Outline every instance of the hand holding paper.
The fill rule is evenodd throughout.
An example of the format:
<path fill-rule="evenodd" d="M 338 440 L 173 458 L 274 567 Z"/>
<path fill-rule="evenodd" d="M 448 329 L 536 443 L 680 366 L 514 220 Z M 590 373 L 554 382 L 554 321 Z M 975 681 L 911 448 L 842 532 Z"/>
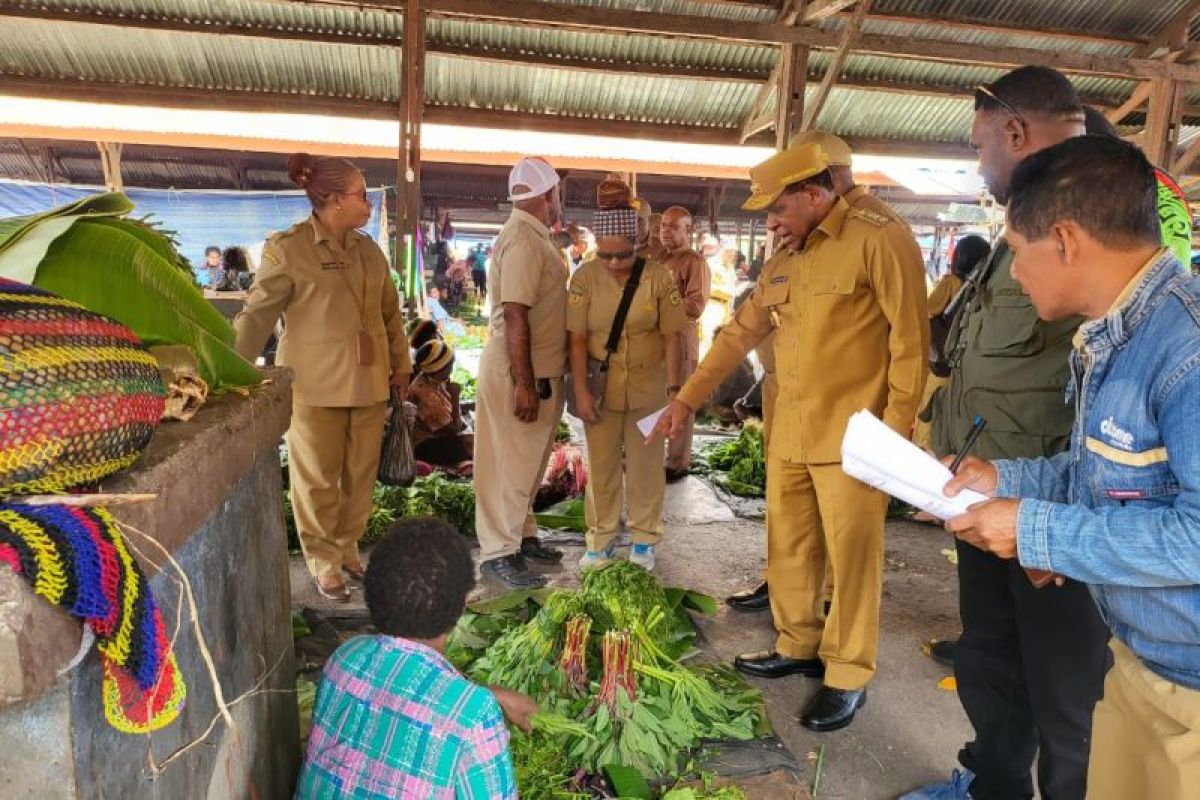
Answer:
<path fill-rule="evenodd" d="M 868 411 L 864 410 L 851 416 L 842 445 L 843 472 L 944 520 L 964 514 L 970 506 L 988 500 L 987 495 L 966 488 L 953 498 L 945 496 L 943 489 L 953 476 L 949 469 L 888 427 Z"/>

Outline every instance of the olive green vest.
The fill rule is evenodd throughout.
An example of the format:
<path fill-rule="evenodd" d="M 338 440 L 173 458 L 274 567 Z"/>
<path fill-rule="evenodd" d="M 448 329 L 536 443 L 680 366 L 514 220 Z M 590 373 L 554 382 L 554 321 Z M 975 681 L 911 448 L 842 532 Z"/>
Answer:
<path fill-rule="evenodd" d="M 1073 406 L 1065 401 L 1065 388 L 1069 380 L 1068 356 L 1072 348 L 1072 337 L 1082 320 L 1076 317 L 1048 323 L 1039 319 L 1031 300 L 1011 275 L 1012 252 L 1002 240 L 989 259 L 965 285 L 945 348 L 952 370 L 946 385 L 935 393 L 923 417 L 932 419 L 931 446 L 939 457 L 959 451 L 977 414 L 988 424 L 970 454 L 989 459 L 1050 456 L 1067 448 L 1074 415 Z"/>

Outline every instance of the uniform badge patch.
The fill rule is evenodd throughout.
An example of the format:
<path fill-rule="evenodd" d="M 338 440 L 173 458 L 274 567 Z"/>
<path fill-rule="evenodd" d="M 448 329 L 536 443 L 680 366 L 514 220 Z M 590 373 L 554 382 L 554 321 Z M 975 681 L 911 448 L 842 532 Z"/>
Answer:
<path fill-rule="evenodd" d="M 788 279 L 786 275 L 779 275 L 772 278 L 770 282 L 772 284 L 777 284 L 786 282 Z"/>
<path fill-rule="evenodd" d="M 682 301 L 678 287 L 674 286 L 669 291 L 668 298 L 672 306 L 677 306 L 681 305 Z"/>

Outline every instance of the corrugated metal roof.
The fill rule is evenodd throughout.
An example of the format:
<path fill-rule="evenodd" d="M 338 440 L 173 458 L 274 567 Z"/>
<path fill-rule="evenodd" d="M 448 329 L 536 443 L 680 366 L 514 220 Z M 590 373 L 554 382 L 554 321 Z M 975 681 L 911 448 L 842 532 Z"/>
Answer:
<path fill-rule="evenodd" d="M 966 142 L 974 107 L 969 98 L 941 97 L 928 97 L 841 88 L 834 88 L 816 123 L 817 128 L 850 137 L 889 138 L 931 141 Z M 903 120 L 902 125 L 882 125 L 880 120 Z M 810 86 L 805 99 L 811 99 L 816 90 Z"/>
<path fill-rule="evenodd" d="M 757 75 L 769 73 L 778 55 L 775 47 L 732 44 L 714 41 L 671 39 L 648 36 L 619 35 L 571 30 L 496 24 L 458 19 L 433 18 L 428 20 L 427 31 L 430 40 L 461 48 L 466 52 L 536 53 L 542 55 L 586 58 L 601 61 L 717 68 Z"/>
<path fill-rule="evenodd" d="M 1134 46 L 1018 33 L 1001 32 L 982 29 L 949 28 L 935 24 L 918 24 L 867 19 L 862 26 L 862 32 L 866 34 L 897 37 L 908 37 L 952 41 L 959 44 L 977 45 L 983 47 L 1014 47 L 1084 53 L 1109 56 L 1126 56 L 1132 53 Z M 846 24 L 846 19 L 835 18 L 823 27 L 838 30 Z"/>
<path fill-rule="evenodd" d="M 1187 6 L 1190 0 L 1057 0 L 1050 2 L 1043 0 L 876 0 L 873 5 L 875 11 L 939 17 L 996 24 L 1016 24 L 1020 26 L 1119 35 L 1149 37 L 1176 14 Z"/>
<path fill-rule="evenodd" d="M 633 119 L 638 121 L 729 127 L 736 125 L 747 112 L 758 90 L 754 84 L 707 81 L 665 80 L 650 76 L 608 75 L 448 58 L 430 58 L 426 66 L 427 99 L 433 104 L 527 111 L 537 111 L 574 116 Z"/>

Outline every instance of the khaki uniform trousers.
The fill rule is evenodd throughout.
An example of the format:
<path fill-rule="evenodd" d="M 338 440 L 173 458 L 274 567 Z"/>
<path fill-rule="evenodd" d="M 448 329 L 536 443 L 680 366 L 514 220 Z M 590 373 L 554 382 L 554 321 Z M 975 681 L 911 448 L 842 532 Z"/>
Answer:
<path fill-rule="evenodd" d="M 1114 638 L 1109 643 L 1116 659 L 1105 680 L 1103 699 L 1095 706 L 1087 786 L 1088 800 L 1184 800 L 1200 796 L 1200 692 L 1173 683 L 1153 673 L 1123 644 Z"/>
<path fill-rule="evenodd" d="M 776 649 L 781 655 L 802 659 L 820 658 L 826 665 L 825 684 L 834 688 L 851 690 L 865 687 L 875 673 L 884 552 L 883 539 L 886 496 L 844 474 L 840 464 L 799 464 L 775 458 L 768 453 L 767 488 L 768 568 L 771 608 L 778 635 Z M 827 571 L 833 582 L 832 608 L 824 623 L 819 613 Z"/>
<path fill-rule="evenodd" d="M 473 475 L 476 492 L 476 526 L 483 562 L 519 552 L 522 538 L 537 536 L 537 525 L 532 510 L 532 502 L 544 476 L 553 445 L 555 429 L 562 416 L 564 404 L 563 382 L 561 378 L 551 378 L 552 397 L 541 401 L 537 420 L 532 423 L 523 423 L 514 416 L 513 387 L 506 359 L 490 361 L 485 359 L 481 364 L 479 374 Z"/>
<path fill-rule="evenodd" d="M 590 551 L 607 549 L 619 531 L 623 497 L 627 502 L 627 521 L 633 543 L 655 545 L 662 539 L 662 510 L 665 488 L 664 462 L 665 446 L 660 437 L 648 445 L 636 423 L 656 409 L 617 411 L 604 409 L 598 422 L 585 425 L 589 476 L 585 499 L 585 517 L 588 525 L 587 546 Z"/>
<path fill-rule="evenodd" d="M 686 470 L 690 468 L 692 452 L 695 414 L 690 414 L 681 432 L 677 436 L 670 439 L 667 445 L 666 466 L 675 470 Z M 681 364 L 680 385 L 684 384 L 695 371 L 698 365 L 696 360 L 685 359 Z"/>
<path fill-rule="evenodd" d="M 357 547 L 371 512 L 387 412 L 387 402 L 360 407 L 325 407 L 294 404 L 290 427 L 286 436 L 289 462 L 290 495 L 299 538 L 309 571 L 316 578 L 340 574 L 344 562 L 357 562 Z"/>

